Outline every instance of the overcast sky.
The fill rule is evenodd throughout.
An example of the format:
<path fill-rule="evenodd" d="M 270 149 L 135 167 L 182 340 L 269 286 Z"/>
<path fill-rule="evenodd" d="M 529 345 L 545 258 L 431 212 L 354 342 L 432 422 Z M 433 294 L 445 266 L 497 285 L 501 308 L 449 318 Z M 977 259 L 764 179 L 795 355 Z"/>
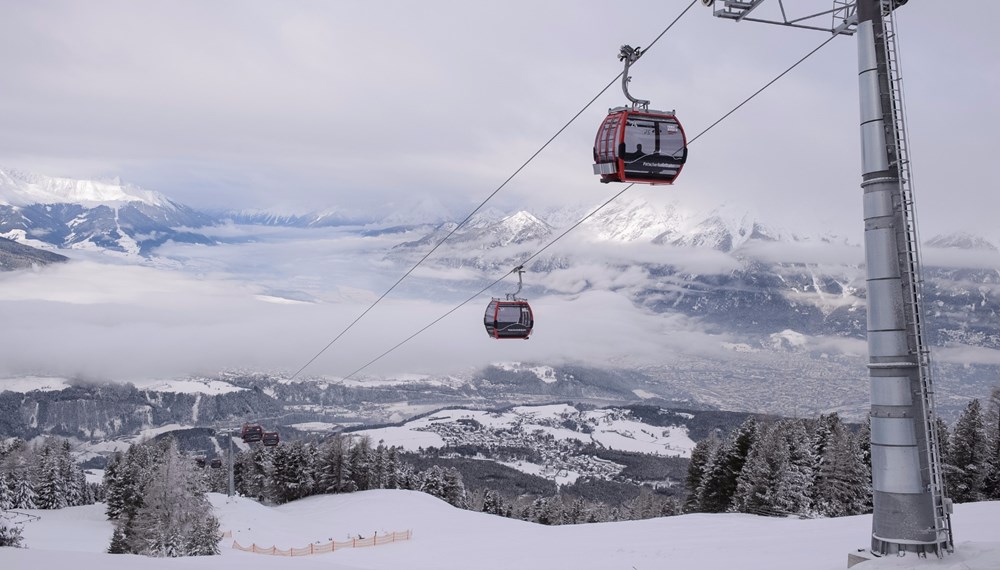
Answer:
<path fill-rule="evenodd" d="M 616 55 L 622 43 L 646 47 L 687 4 L 688 0 L 637 0 L 618 6 L 595 0 L 308 2 L 215 1 L 7 2 L 0 3 L 0 166 L 74 178 L 118 176 L 198 208 L 253 208 L 296 212 L 334 208 L 380 216 L 419 207 L 462 218 L 621 71 Z M 756 209 L 762 219 L 791 228 L 818 228 L 861 233 L 856 39 L 839 38 L 690 147 L 689 162 L 675 187 L 661 192 L 694 204 L 737 203 Z M 993 27 L 1000 13 L 997 2 L 978 0 L 960 7 L 940 2 L 911 2 L 897 13 L 920 219 L 926 235 L 957 228 L 993 228 L 1000 200 L 992 175 L 1000 113 L 994 99 L 1000 83 L 1000 46 Z M 632 94 L 651 100 L 655 108 L 675 109 L 692 137 L 825 39 L 824 33 L 720 20 L 699 2 L 633 69 Z M 625 101 L 615 84 L 495 199 L 503 209 L 599 204 L 614 192 L 590 173 L 593 136 L 607 109 Z M 786 1 L 792 17 L 828 9 L 829 0 Z M 777 9 L 777 0 L 767 0 L 764 15 Z"/>

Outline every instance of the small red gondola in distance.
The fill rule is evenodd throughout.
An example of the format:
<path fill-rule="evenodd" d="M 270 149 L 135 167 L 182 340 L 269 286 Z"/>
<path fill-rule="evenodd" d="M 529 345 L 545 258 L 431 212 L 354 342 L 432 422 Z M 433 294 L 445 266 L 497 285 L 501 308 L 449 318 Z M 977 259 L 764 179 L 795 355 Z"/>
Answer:
<path fill-rule="evenodd" d="M 484 325 L 489 336 L 498 339 L 527 339 L 531 333 L 534 321 L 532 311 L 527 301 L 522 299 L 512 300 L 493 299 L 488 305 L 484 317 Z"/>
<path fill-rule="evenodd" d="M 513 293 L 508 293 L 505 300 L 493 298 L 487 306 L 484 316 L 484 325 L 489 336 L 496 339 L 528 339 L 533 329 L 534 319 L 532 310 L 526 299 L 517 297 L 523 286 L 522 276 L 524 272 L 523 265 L 514 268 L 511 272 L 518 274 L 518 289 Z"/>
<path fill-rule="evenodd" d="M 264 433 L 262 426 L 255 424 L 245 423 L 242 428 L 241 433 L 241 437 L 245 443 L 254 443 L 259 442 L 262 440 Z"/>

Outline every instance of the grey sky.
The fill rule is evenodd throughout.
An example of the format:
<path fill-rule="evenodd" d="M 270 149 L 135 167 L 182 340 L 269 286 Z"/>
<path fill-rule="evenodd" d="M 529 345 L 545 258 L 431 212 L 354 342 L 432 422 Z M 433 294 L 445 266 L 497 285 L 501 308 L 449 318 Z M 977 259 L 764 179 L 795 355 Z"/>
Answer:
<path fill-rule="evenodd" d="M 68 177 L 119 176 L 195 207 L 301 211 L 334 208 L 384 215 L 419 205 L 460 217 L 489 193 L 621 70 L 615 55 L 623 42 L 644 47 L 688 4 L 687 0 L 638 0 L 616 7 L 592 0 L 508 1 L 261 2 L 242 1 L 0 2 L 0 165 Z M 735 203 L 754 207 L 762 218 L 784 226 L 860 233 L 859 147 L 855 39 L 839 38 L 691 147 L 690 160 L 676 187 L 661 191 L 694 204 Z M 994 229 L 998 201 L 991 176 L 1000 114 L 992 100 L 999 82 L 1000 45 L 992 28 L 1000 13 L 998 3 L 977 0 L 960 8 L 937 2 L 910 2 L 898 17 L 919 211 L 925 235 L 960 228 Z M 633 69 L 632 91 L 658 108 L 675 108 L 691 137 L 825 39 L 821 33 L 715 19 L 700 2 Z M 498 207 L 540 209 L 566 204 L 597 205 L 615 190 L 597 183 L 590 169 L 592 139 L 605 110 L 625 101 L 616 84 L 496 199 Z M 827 0 L 798 0 L 787 4 L 806 13 L 829 8 Z"/>

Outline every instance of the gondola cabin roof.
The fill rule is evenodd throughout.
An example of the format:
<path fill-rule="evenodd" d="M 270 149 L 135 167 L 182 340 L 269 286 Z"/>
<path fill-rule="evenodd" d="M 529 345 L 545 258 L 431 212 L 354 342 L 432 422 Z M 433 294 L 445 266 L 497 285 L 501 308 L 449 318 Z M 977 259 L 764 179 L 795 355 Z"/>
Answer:
<path fill-rule="evenodd" d="M 527 301 L 523 299 L 508 300 L 494 299 L 487 306 L 484 316 L 484 325 L 489 336 L 496 339 L 527 339 L 531 334 L 534 322 L 531 308 Z"/>
<path fill-rule="evenodd" d="M 664 185 L 672 184 L 682 169 L 687 157 L 687 142 L 683 127 L 673 112 L 622 107 L 611 109 L 599 128 L 594 142 L 594 173 L 601 176 L 601 182 L 619 182 Z"/>

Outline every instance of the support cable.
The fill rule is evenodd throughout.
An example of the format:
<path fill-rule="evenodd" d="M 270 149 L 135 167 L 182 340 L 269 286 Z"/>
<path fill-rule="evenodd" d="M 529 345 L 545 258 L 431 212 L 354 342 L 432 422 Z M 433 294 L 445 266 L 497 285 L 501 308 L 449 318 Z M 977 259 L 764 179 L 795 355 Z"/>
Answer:
<path fill-rule="evenodd" d="M 409 276 L 442 245 L 460 229 L 515 177 L 524 169 L 600 97 L 624 75 L 623 70 L 602 89 L 584 106 L 501 184 L 493 191 L 454 228 L 441 239 L 419 260 L 379 297 L 345 328 L 326 345 L 303 365 L 291 376 L 290 380 L 295 378 L 331 347 Z M 662 31 L 636 59 L 642 56 L 658 41 L 693 7 L 697 0 L 693 1 Z"/>
<path fill-rule="evenodd" d="M 689 145 L 734 113 L 750 101 L 799 65 L 833 40 L 839 35 L 831 35 L 831 36 L 784 71 L 766 84 L 712 124 L 690 140 L 687 145 Z"/>
<path fill-rule="evenodd" d="M 359 368 L 343 378 L 348 379 L 369 367 L 456 311 L 490 289 L 498 284 L 520 267 L 528 263 L 615 200 L 636 184 L 631 183 L 563 232 L 533 254 L 520 261 L 516 267 L 442 315 Z M 838 35 L 833 35 L 793 64 L 702 131 L 688 141 L 687 146 L 691 144 L 730 116 L 829 43 Z"/>
<path fill-rule="evenodd" d="M 535 253 L 526 258 L 517 266 L 479 291 L 414 333 L 409 336 L 356 370 L 344 377 L 345 381 L 386 356 L 442 320 L 495 286 L 522 267 L 526 263 L 532 260 L 568 233 L 583 223 L 617 198 L 635 184 L 631 183 L 579 221 L 567 229 L 561 234 Z"/>

